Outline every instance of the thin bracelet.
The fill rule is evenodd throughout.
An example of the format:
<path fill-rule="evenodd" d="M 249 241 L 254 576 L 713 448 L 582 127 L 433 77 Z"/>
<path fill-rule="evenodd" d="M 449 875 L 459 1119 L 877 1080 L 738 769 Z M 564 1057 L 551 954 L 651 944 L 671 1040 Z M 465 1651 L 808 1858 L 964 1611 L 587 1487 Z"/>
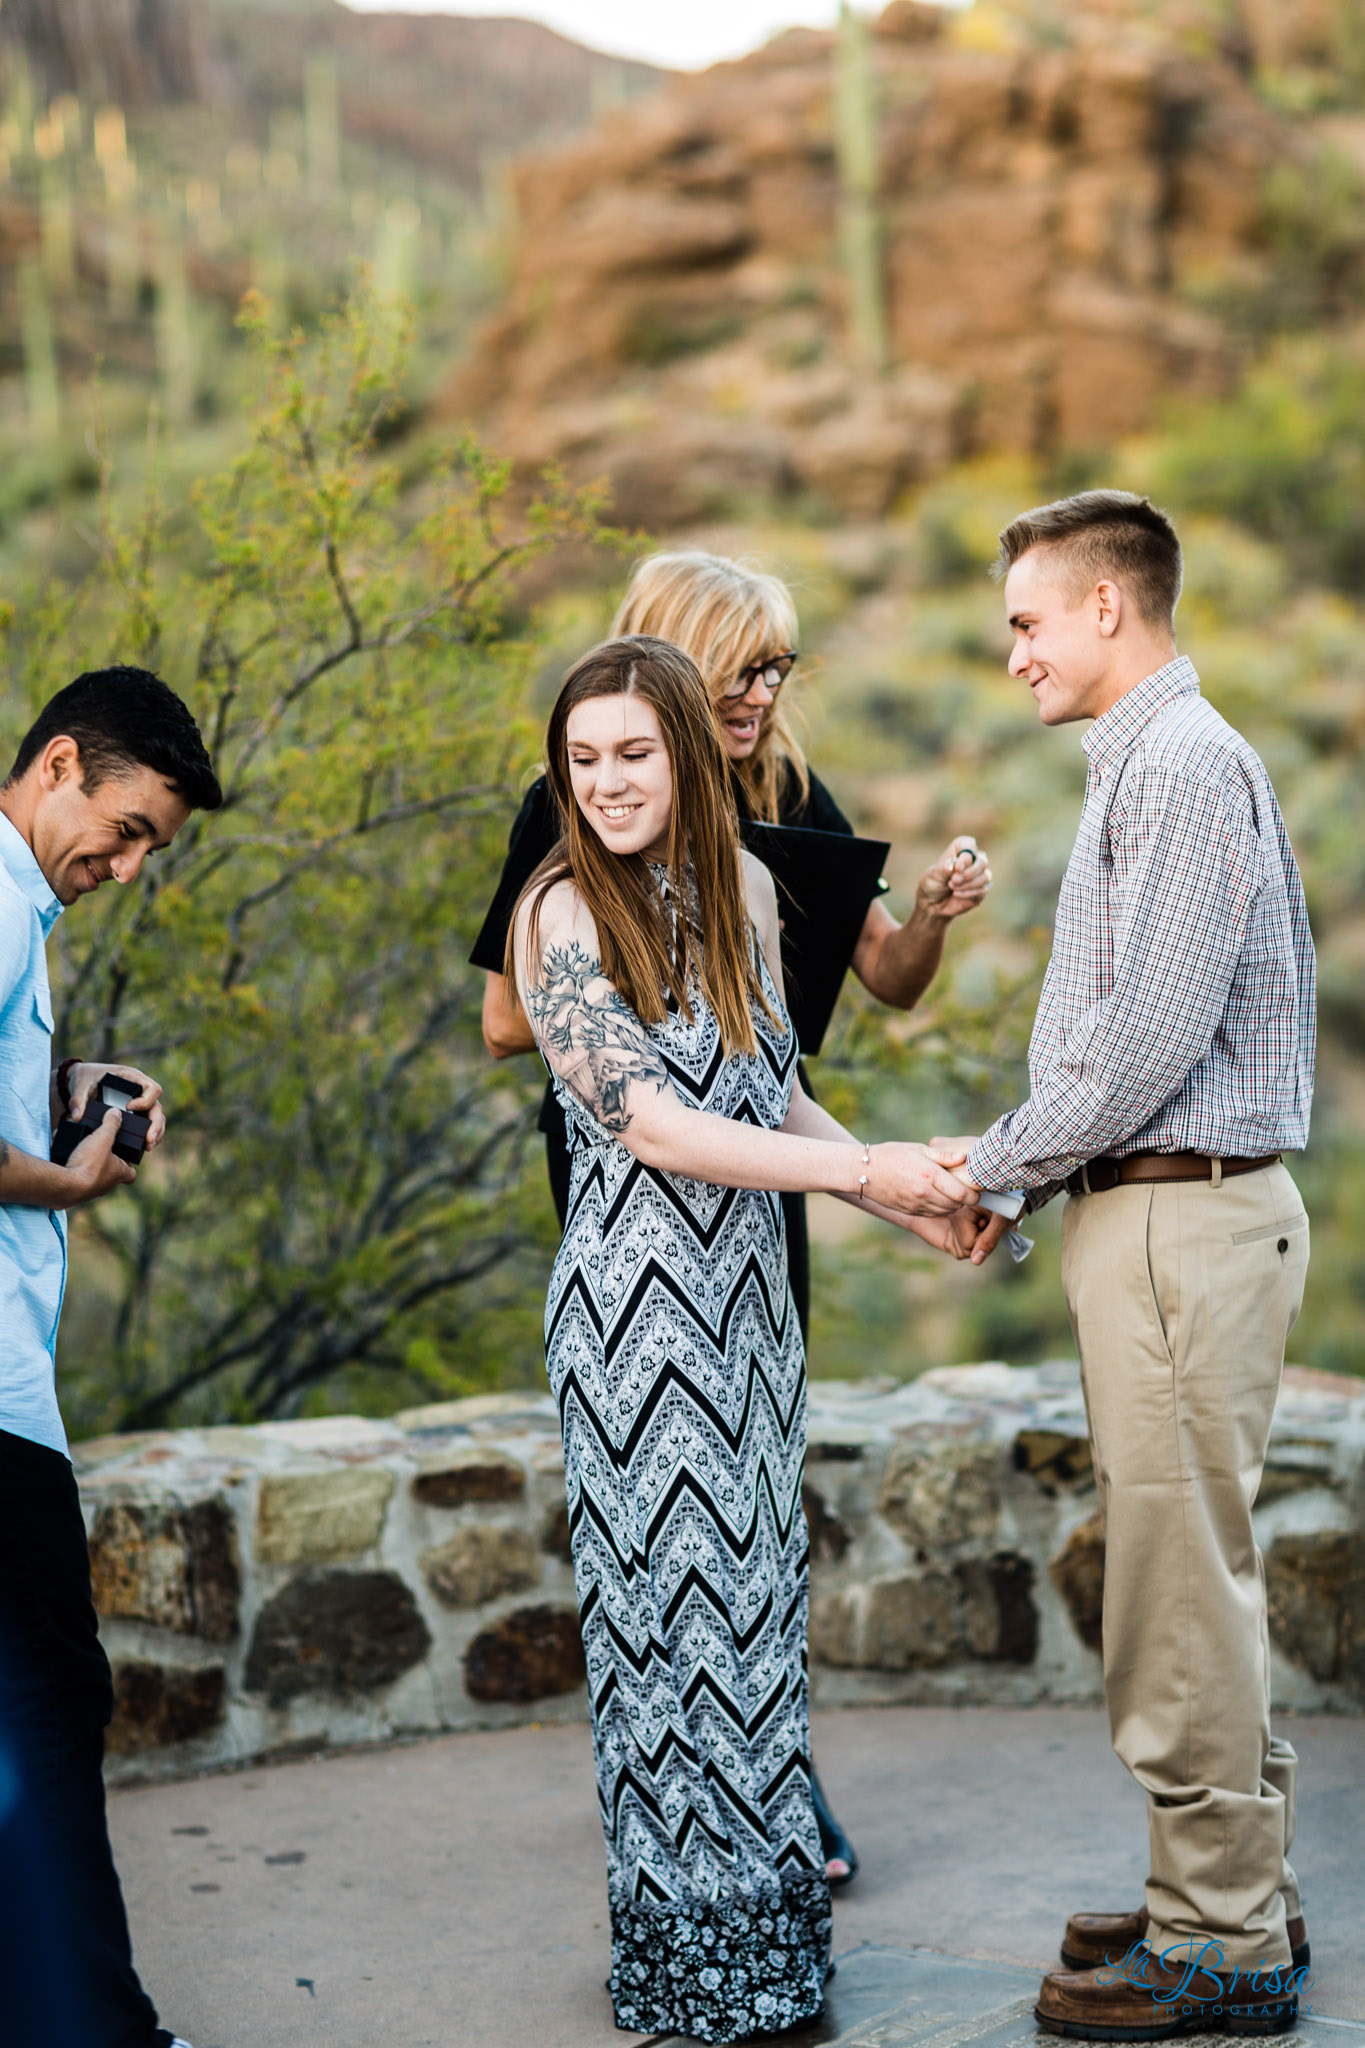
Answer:
<path fill-rule="evenodd" d="M 866 1171 L 859 1175 L 859 1202 L 863 1201 L 870 1176 Z M 870 1147 L 861 1141 L 855 1141 L 862 1143 L 862 1158 L 861 1163 L 865 1169 L 870 1166 Z"/>

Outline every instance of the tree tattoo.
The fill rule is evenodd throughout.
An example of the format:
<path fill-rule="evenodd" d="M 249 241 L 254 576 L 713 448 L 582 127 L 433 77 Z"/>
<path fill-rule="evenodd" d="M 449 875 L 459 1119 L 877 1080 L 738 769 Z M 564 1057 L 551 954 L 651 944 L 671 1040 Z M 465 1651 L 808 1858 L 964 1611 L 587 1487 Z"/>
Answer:
<path fill-rule="evenodd" d="M 549 945 L 543 953 L 538 982 L 527 991 L 528 1017 L 546 1060 L 582 1104 L 608 1130 L 619 1137 L 629 1126 L 631 1117 L 625 1102 L 631 1085 L 650 1083 L 659 1091 L 669 1086 L 666 1066 L 639 1019 L 603 975 L 600 960 L 573 940 L 567 946 Z"/>

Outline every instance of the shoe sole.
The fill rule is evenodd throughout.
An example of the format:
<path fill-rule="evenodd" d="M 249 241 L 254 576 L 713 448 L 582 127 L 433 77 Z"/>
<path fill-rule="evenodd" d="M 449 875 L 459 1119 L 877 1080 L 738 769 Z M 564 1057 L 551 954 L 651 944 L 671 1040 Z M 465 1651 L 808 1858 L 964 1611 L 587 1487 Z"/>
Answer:
<path fill-rule="evenodd" d="M 1068 1970 L 1078 1971 L 1108 1967 L 1108 1959 L 1104 1957 L 1083 1957 L 1062 1947 L 1060 1951 L 1060 1960 Z M 1296 1970 L 1306 1969 L 1311 1963 L 1311 1943 L 1306 1943 L 1291 1951 L 1292 1966 Z"/>
<path fill-rule="evenodd" d="M 1221 2030 L 1241 2037 L 1282 2034 L 1291 2031 L 1297 2025 L 1298 2011 L 1296 1998 L 1286 2016 L 1269 2020 L 1254 2019 L 1236 2010 L 1216 2013 L 1201 2009 L 1174 2020 L 1148 2027 L 1127 2027 L 1067 2021 L 1045 2013 L 1035 2005 L 1034 2016 L 1040 2028 L 1053 2034 L 1075 2039 L 1126 2042 L 1141 2042 L 1162 2040 L 1189 2033 L 1213 2033 Z"/>

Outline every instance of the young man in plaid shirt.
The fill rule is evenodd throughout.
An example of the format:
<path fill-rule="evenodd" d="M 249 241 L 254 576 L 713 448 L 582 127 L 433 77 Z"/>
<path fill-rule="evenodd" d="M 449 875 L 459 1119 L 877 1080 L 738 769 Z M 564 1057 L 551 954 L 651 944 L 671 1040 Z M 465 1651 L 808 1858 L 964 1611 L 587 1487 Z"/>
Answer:
<path fill-rule="evenodd" d="M 1302 1301 L 1310 1237 L 1302 1200 L 1281 1158 L 1307 1143 L 1314 1060 L 1315 964 L 1300 878 L 1271 785 L 1258 755 L 1201 697 L 1195 668 L 1177 653 L 1172 625 L 1183 573 L 1179 540 L 1164 513 L 1129 493 L 1097 490 L 1023 514 L 1000 537 L 1014 677 L 1030 687 L 1045 725 L 1094 719 L 1082 742 L 1090 761 L 1079 836 L 1061 888 L 1052 953 L 1031 1043 L 1029 1099 L 971 1144 L 965 1174 L 984 1191 L 1024 1190 L 1033 1209 L 1065 1188 L 1063 1279 L 1078 1347 L 1107 1543 L 1103 1616 L 1105 1683 L 1114 1747 L 1148 1795 L 1151 1863 L 1144 1908 L 1131 1914 L 1072 1916 L 1062 1946 L 1067 1970 L 1045 1978 L 1036 2016 L 1051 2031 L 1084 2038 L 1157 2038 L 1218 2004 L 1233 2032 L 1281 2032 L 1292 2026 L 1308 1941 L 1287 1853 L 1293 1830 L 1295 1753 L 1270 1733 L 1265 1578 L 1251 1523 L 1288 1336 Z M 1005 1224 L 995 1220 L 972 1256 L 987 1257 Z M 1133 1950 L 1122 1970 L 1098 1967 Z"/>

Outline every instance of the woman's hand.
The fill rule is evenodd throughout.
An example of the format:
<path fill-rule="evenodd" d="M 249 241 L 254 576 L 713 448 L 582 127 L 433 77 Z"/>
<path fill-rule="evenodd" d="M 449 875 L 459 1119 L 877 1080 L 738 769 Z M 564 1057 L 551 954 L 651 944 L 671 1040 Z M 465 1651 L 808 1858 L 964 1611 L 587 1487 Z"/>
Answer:
<path fill-rule="evenodd" d="M 910 1142 L 890 1142 L 869 1147 L 865 1196 L 890 1209 L 911 1215 L 945 1217 L 972 1205 L 976 1190 L 946 1169 L 952 1164 L 961 1164 L 961 1154 L 936 1154 L 930 1147 Z"/>
<path fill-rule="evenodd" d="M 917 886 L 917 908 L 924 915 L 948 922 L 979 907 L 991 887 L 992 877 L 986 855 L 978 849 L 974 837 L 960 836 L 953 840 L 938 861 L 922 875 Z"/>
<path fill-rule="evenodd" d="M 851 962 L 855 974 L 877 999 L 903 1011 L 913 1008 L 933 981 L 941 961 L 950 922 L 980 905 L 991 885 L 991 868 L 970 837 L 959 836 L 919 879 L 914 908 L 904 924 L 898 924 L 879 897 L 870 904 Z"/>

